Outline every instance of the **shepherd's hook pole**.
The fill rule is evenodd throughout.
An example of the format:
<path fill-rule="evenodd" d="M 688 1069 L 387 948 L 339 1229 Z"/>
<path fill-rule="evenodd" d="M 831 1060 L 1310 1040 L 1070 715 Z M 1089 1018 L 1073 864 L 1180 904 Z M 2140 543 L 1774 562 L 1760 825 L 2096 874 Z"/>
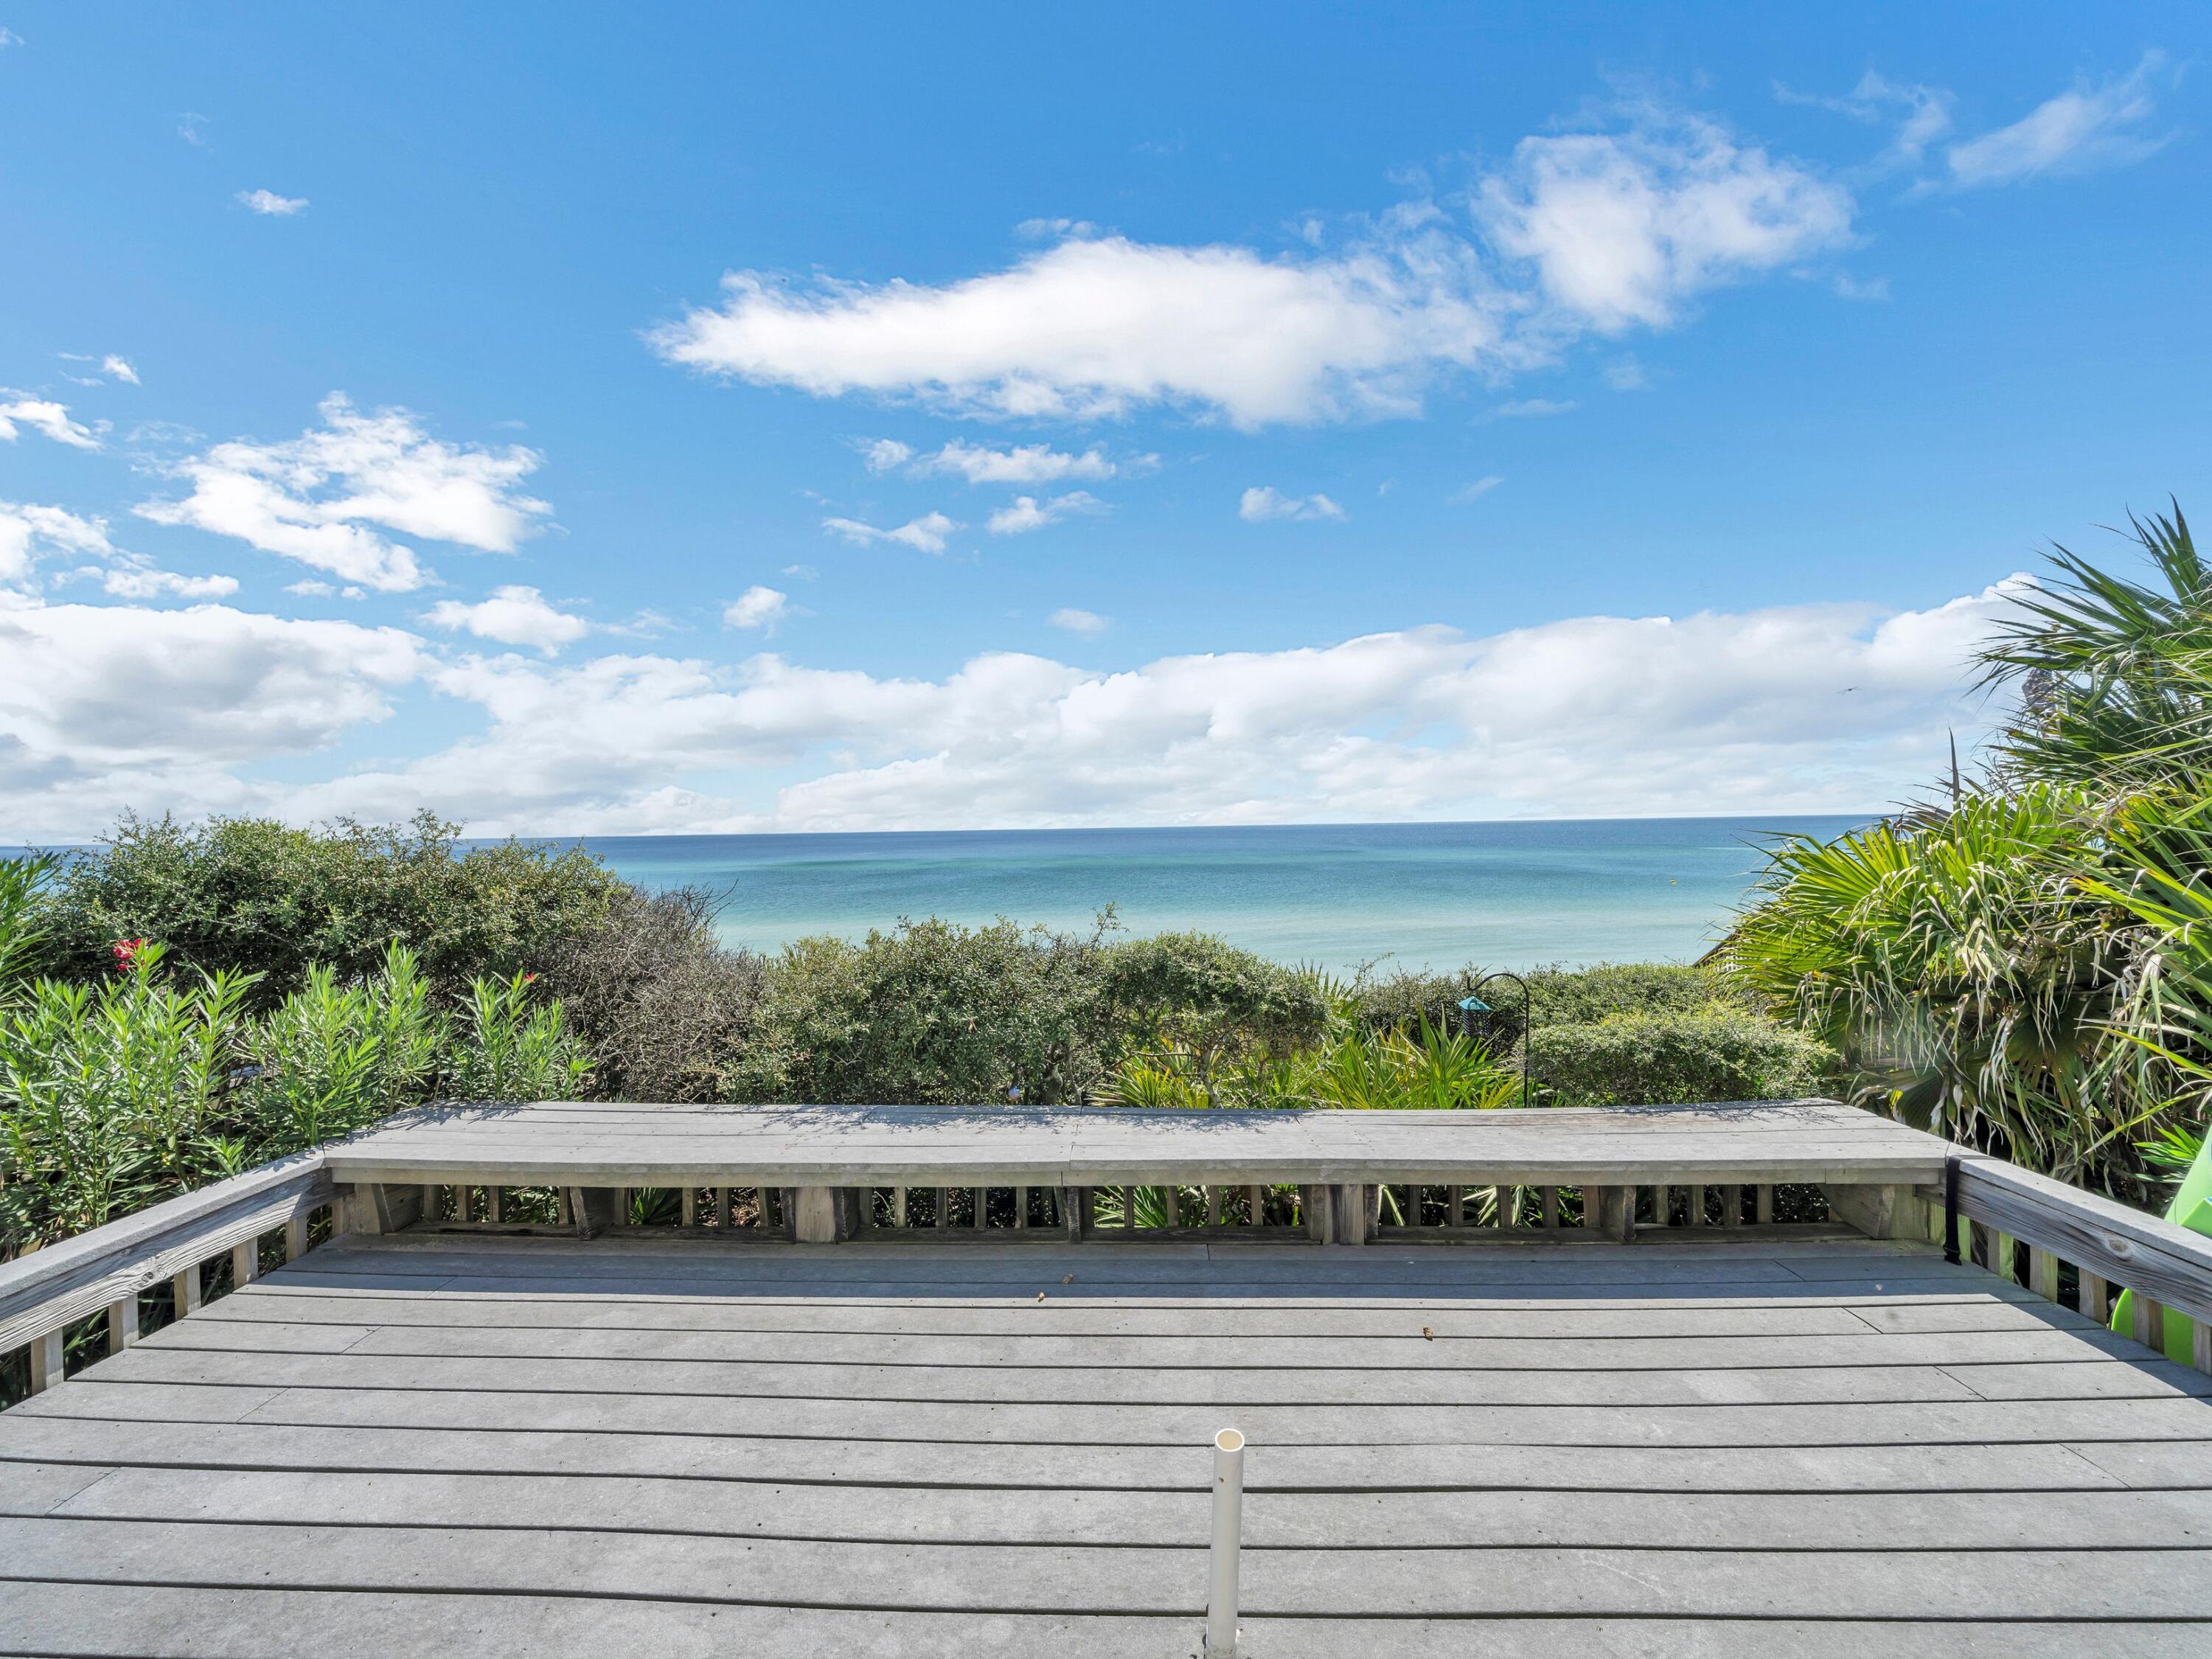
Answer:
<path fill-rule="evenodd" d="M 1206 1659 L 1234 1659 L 1238 1648 L 1237 1589 L 1241 1523 L 1244 1437 L 1235 1428 L 1224 1428 L 1214 1438 L 1214 1475 Z"/>

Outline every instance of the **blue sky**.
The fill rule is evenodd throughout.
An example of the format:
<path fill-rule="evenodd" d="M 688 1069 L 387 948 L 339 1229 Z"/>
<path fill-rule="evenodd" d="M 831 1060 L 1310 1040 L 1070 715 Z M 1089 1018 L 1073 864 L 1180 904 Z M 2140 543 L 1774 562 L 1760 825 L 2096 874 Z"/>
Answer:
<path fill-rule="evenodd" d="M 487 832 L 884 828 L 1863 810 L 1911 793 L 1986 711 L 1966 693 L 1965 654 L 2043 543 L 2104 547 L 2097 526 L 2195 492 L 2208 434 L 2203 12 L 2177 7 L 1340 7 L 594 8 L 226 8 L 0 2 L 0 840 L 88 834 L 125 809 L 394 817 L 428 804 Z"/>

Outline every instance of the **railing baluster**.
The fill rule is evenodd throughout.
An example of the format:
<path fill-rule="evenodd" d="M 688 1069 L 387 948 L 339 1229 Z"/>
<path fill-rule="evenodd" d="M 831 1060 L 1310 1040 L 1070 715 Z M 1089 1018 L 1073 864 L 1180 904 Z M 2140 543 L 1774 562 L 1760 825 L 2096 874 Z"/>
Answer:
<path fill-rule="evenodd" d="M 1756 1224 L 1764 1225 L 1771 1224 L 1775 1218 L 1775 1189 L 1771 1184 L 1762 1183 L 1756 1186 L 1754 1199 L 1754 1219 Z"/>
<path fill-rule="evenodd" d="M 1266 1188 L 1261 1185 L 1247 1186 L 1248 1224 L 1255 1227 L 1266 1225 Z"/>
<path fill-rule="evenodd" d="M 733 1215 L 731 1188 L 722 1187 L 714 1189 L 718 1227 L 727 1231 L 732 1224 Z M 903 1188 L 899 1189 L 902 1202 Z"/>
<path fill-rule="evenodd" d="M 2134 1340 L 2162 1353 L 2164 1349 L 2164 1307 L 2139 1291 L 2130 1291 L 2131 1332 Z"/>
<path fill-rule="evenodd" d="M 1029 1225 L 1028 1214 L 1030 1189 L 1025 1186 L 1020 1186 L 1014 1188 L 1014 1225 L 1017 1230 L 1025 1231 Z"/>
<path fill-rule="evenodd" d="M 181 1319 L 202 1307 L 202 1292 L 199 1265 L 193 1264 L 174 1275 L 171 1280 L 173 1303 L 173 1319 Z"/>
<path fill-rule="evenodd" d="M 30 1346 L 30 1391 L 33 1394 L 42 1393 L 63 1380 L 65 1368 L 64 1332 L 58 1328 L 36 1338 Z"/>
<path fill-rule="evenodd" d="M 2029 1249 L 2029 1286 L 2038 1297 L 2054 1303 L 2058 1302 L 2059 1261 L 2050 1250 L 2031 1245 Z"/>
<path fill-rule="evenodd" d="M 2191 1365 L 2202 1372 L 2212 1373 L 2212 1322 L 2193 1319 L 2191 1323 Z"/>
<path fill-rule="evenodd" d="M 109 1352 L 111 1356 L 122 1352 L 139 1340 L 140 1298 L 137 1291 L 110 1304 L 106 1309 Z"/>
<path fill-rule="evenodd" d="M 1464 1225 L 1464 1187 L 1455 1182 L 1447 1187 L 1447 1225 L 1456 1228 Z"/>
<path fill-rule="evenodd" d="M 2076 1304 L 2078 1311 L 2101 1324 L 2107 1323 L 2111 1316 L 2111 1298 L 2109 1280 L 2083 1269 L 2079 1277 Z"/>
<path fill-rule="evenodd" d="M 234 1291 L 257 1279 L 259 1276 L 258 1240 L 248 1239 L 233 1247 L 230 1255 L 232 1268 L 232 1286 Z"/>
<path fill-rule="evenodd" d="M 1540 1187 L 1540 1206 L 1537 1222 L 1538 1227 L 1549 1230 L 1558 1226 L 1559 1213 L 1559 1189 L 1554 1184 Z"/>

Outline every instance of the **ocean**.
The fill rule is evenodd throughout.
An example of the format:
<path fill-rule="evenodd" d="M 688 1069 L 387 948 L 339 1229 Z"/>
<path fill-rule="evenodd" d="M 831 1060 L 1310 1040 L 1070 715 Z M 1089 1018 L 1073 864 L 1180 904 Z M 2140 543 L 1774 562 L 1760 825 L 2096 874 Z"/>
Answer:
<path fill-rule="evenodd" d="M 1867 820 L 1846 816 L 1062 830 L 593 837 L 584 843 L 623 877 L 653 889 L 696 883 L 723 896 L 718 926 L 726 942 L 767 951 L 813 933 L 860 939 L 903 917 L 983 924 L 1000 918 L 1081 932 L 1110 902 L 1128 934 L 1197 928 L 1271 957 L 1346 972 L 1364 965 L 1510 968 L 1632 960 L 1691 961 L 1717 939 L 1756 873 L 1762 841 L 1784 831 L 1832 836 Z"/>

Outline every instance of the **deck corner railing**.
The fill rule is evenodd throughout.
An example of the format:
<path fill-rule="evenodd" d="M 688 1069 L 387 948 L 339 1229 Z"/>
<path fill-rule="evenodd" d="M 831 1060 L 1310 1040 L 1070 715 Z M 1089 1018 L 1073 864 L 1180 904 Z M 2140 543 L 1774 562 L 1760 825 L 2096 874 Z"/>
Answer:
<path fill-rule="evenodd" d="M 333 1188 L 319 1152 L 278 1161 L 155 1206 L 0 1265 L 0 1357 L 28 1348 L 28 1391 L 36 1394 L 60 1381 L 69 1364 L 69 1338 L 74 1328 L 105 1319 L 105 1352 L 116 1352 L 140 1339 L 150 1301 L 165 1302 L 171 1319 L 182 1318 L 202 1305 L 210 1281 L 233 1288 L 258 1277 L 273 1234 L 281 1233 L 284 1261 L 304 1255 L 319 1237 L 316 1216 L 333 1205 Z M 147 1296 L 166 1285 L 167 1297 Z"/>
<path fill-rule="evenodd" d="M 1918 1190 L 1929 1216 L 1929 1237 L 1956 1249 L 1958 1255 L 2052 1303 L 2070 1306 L 2101 1324 L 2112 1322 L 2121 1291 L 2126 1291 L 2126 1334 L 2170 1358 L 2212 1373 L 2212 1238 L 1990 1156 L 1960 1150 L 1948 1165 L 1944 1184 Z"/>

